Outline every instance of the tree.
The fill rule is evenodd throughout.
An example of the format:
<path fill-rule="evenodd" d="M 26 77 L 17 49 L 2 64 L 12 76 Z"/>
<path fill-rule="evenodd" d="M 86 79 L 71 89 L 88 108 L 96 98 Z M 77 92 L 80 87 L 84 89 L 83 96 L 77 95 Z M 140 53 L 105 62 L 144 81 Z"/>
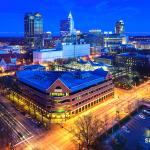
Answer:
<path fill-rule="evenodd" d="M 141 105 L 140 102 L 140 100 L 137 100 L 135 103 L 135 108 L 137 111 L 138 113 L 139 111 L 139 109 Z"/>
<path fill-rule="evenodd" d="M 104 114 L 106 115 L 104 117 L 101 125 L 103 126 L 103 130 L 104 130 L 106 136 L 107 136 L 108 124 L 109 126 L 108 121 L 109 119 L 108 114 Z"/>
<path fill-rule="evenodd" d="M 129 115 L 131 118 L 131 114 L 133 110 L 133 104 L 128 101 L 128 103 L 127 108 L 126 108 Z"/>
<path fill-rule="evenodd" d="M 103 130 L 103 125 L 102 121 L 97 118 L 98 117 L 94 117 L 91 115 L 86 115 L 88 116 L 79 117 L 79 119 L 75 122 L 74 127 L 71 131 L 71 132 L 73 135 L 73 141 L 76 145 L 77 143 L 79 147 L 79 149 L 85 149 L 89 150 L 94 148 L 92 147 L 95 147 L 95 144 L 99 144 L 97 142 L 98 136 L 99 138 L 101 134 L 102 136 Z"/>

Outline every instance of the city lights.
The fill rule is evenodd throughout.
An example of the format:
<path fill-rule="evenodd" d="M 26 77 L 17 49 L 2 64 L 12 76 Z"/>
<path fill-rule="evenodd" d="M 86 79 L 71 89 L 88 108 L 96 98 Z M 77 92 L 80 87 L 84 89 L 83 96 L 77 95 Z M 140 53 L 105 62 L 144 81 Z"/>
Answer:
<path fill-rule="evenodd" d="M 149 1 L 141 4 L 136 0 L 132 2 L 128 0 L 100 1 L 83 1 L 79 0 L 73 1 L 60 0 L 50 1 L 38 1 L 30 0 L 30 2 L 13 0 L 6 0 L 1 2 L 0 9 L 1 24 L 0 25 L 0 150 L 146 150 L 150 149 L 150 45 L 149 16 Z"/>

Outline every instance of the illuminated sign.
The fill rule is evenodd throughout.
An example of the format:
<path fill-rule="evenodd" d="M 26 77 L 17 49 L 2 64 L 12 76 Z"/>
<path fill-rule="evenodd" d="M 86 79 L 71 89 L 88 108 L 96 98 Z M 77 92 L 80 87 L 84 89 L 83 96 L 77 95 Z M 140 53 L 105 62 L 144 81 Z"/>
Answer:
<path fill-rule="evenodd" d="M 145 143 L 150 143 L 150 130 L 148 129 L 146 129 L 145 132 Z"/>
<path fill-rule="evenodd" d="M 57 93 L 62 93 L 62 89 L 55 89 L 54 92 Z"/>
<path fill-rule="evenodd" d="M 69 93 L 65 93 L 53 92 L 55 93 L 50 93 L 50 96 L 57 97 L 69 96 Z"/>

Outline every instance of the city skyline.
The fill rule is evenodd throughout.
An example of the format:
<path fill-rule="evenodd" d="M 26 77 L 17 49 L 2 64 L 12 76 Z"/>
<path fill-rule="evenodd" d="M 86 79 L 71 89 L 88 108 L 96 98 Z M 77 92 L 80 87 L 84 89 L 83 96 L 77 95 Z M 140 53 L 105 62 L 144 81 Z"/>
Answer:
<path fill-rule="evenodd" d="M 132 2 L 128 0 L 123 0 L 121 4 L 119 0 L 111 1 L 107 0 L 103 0 L 99 2 L 98 0 L 93 1 L 87 0 L 89 1 L 80 0 L 82 1 L 76 0 L 71 1 L 61 0 L 55 0 L 57 1 L 50 0 L 43 2 L 41 0 L 35 1 L 32 0 L 28 2 L 28 5 L 26 5 L 27 1 L 23 0 L 21 1 L 15 0 L 13 1 L 7 0 L 1 4 L 0 9 L 0 17 L 2 21 L 0 25 L 0 36 L 23 36 L 24 27 L 23 20 L 25 13 L 30 12 L 39 12 L 43 15 L 44 25 L 44 31 L 51 31 L 55 35 L 59 35 L 59 29 L 60 20 L 67 18 L 69 12 L 72 11 L 75 23 L 75 28 L 84 32 L 90 29 L 101 29 L 104 31 L 114 31 L 114 26 L 116 21 L 120 20 L 124 20 L 126 32 L 137 32 L 146 33 L 144 32 L 150 33 L 150 28 L 149 30 L 150 22 L 148 19 L 150 11 L 148 7 L 150 3 L 148 0 L 145 0 L 141 8 L 141 4 L 139 0 L 133 0 Z"/>
<path fill-rule="evenodd" d="M 150 49 L 150 22 L 149 18 L 150 10 L 150 0 L 132 0 L 44 0 L 4 0 L 0 6 L 0 17 L 1 21 L 0 26 L 0 150 L 95 150 L 117 150 L 121 149 L 126 150 L 150 150 Z"/>

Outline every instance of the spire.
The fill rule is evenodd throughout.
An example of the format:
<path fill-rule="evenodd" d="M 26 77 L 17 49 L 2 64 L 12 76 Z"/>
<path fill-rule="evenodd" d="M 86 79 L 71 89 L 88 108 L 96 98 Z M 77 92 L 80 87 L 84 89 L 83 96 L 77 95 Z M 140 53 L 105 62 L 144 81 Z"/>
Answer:
<path fill-rule="evenodd" d="M 72 15 L 71 10 L 68 17 L 68 18 L 72 19 L 73 18 Z"/>

